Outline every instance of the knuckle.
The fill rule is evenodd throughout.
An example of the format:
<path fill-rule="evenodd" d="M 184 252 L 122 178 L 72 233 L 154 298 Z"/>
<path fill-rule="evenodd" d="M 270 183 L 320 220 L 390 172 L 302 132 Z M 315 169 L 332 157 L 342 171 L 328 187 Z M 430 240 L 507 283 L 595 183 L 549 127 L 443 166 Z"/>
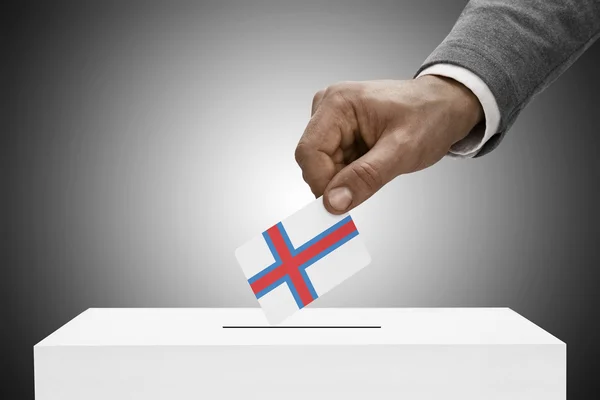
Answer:
<path fill-rule="evenodd" d="M 334 109 L 343 110 L 347 108 L 349 104 L 348 100 L 344 92 L 340 91 L 336 91 L 327 97 L 328 101 L 328 102 Z"/>
<path fill-rule="evenodd" d="M 325 93 L 324 93 L 326 97 L 333 96 L 337 94 L 346 92 L 348 89 L 348 82 L 344 81 L 340 82 L 337 82 L 328 86 L 325 90 Z"/>
<path fill-rule="evenodd" d="M 364 161 L 355 164 L 352 169 L 353 172 L 362 183 L 372 192 L 377 190 L 383 186 L 384 182 L 380 172 L 369 162 Z"/>
<path fill-rule="evenodd" d="M 325 93 L 325 89 L 322 89 L 320 90 L 314 94 L 312 102 L 313 102 L 313 106 L 320 102 L 322 98 L 323 98 Z"/>
<path fill-rule="evenodd" d="M 349 81 L 341 81 L 333 84 L 329 86 L 325 89 L 324 94 L 326 96 L 333 95 L 337 93 L 347 93 L 351 91 L 355 86 L 357 82 Z"/>
<path fill-rule="evenodd" d="M 324 93 L 325 97 L 329 97 L 329 96 L 342 90 L 341 86 L 343 85 L 340 83 L 335 83 L 330 85 L 326 88 Z"/>
<path fill-rule="evenodd" d="M 309 152 L 309 147 L 305 142 L 301 140 L 297 145 L 295 151 L 294 156 L 297 163 L 301 168 Z"/>
<path fill-rule="evenodd" d="M 353 114 L 354 106 L 357 102 L 360 102 L 360 98 L 362 91 L 360 82 L 348 81 L 344 81 L 333 84 L 327 87 L 323 95 L 322 101 L 326 103 L 329 108 L 338 112 L 345 117 L 349 114 Z"/>

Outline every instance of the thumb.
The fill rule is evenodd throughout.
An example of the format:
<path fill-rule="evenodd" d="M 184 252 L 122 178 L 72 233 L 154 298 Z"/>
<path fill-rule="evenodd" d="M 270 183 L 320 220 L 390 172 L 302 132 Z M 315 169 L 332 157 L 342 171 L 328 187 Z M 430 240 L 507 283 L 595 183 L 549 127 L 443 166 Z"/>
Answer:
<path fill-rule="evenodd" d="M 399 148 L 389 141 L 382 138 L 364 155 L 339 171 L 332 179 L 325 189 L 324 196 L 324 206 L 330 213 L 341 214 L 349 211 L 365 201 L 398 175 L 397 166 L 399 158 L 396 149 Z"/>

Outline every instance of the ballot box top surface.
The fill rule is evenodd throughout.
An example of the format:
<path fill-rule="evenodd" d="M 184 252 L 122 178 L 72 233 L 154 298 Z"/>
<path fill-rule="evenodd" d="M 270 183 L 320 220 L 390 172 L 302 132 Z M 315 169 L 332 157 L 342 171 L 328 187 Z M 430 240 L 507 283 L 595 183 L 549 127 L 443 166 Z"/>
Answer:
<path fill-rule="evenodd" d="M 137 308 L 99 309 L 91 308 L 79 315 L 36 345 L 36 347 L 53 346 L 222 346 L 253 345 L 362 345 L 461 344 L 470 345 L 535 344 L 564 344 L 562 342 L 533 323 L 508 308 L 307 308 L 297 313 L 280 325 L 272 326 L 268 324 L 261 310 L 257 308 L 205 308 L 153 309 Z"/>

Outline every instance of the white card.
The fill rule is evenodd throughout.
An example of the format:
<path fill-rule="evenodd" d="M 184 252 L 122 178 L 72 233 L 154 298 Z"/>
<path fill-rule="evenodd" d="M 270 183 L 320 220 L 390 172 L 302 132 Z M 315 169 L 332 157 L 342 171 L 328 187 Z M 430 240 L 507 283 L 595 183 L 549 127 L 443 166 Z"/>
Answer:
<path fill-rule="evenodd" d="M 369 264 L 371 259 L 357 228 L 349 214 L 333 215 L 326 210 L 320 197 L 292 215 L 264 231 L 237 249 L 235 255 L 250 286 L 264 312 L 269 323 L 274 325 L 282 322 L 288 317 L 310 304 Z"/>

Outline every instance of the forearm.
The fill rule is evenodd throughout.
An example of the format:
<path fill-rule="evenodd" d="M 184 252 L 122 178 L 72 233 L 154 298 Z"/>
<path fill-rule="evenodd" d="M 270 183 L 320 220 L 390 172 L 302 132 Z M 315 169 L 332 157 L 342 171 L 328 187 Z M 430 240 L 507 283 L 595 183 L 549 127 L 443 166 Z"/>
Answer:
<path fill-rule="evenodd" d="M 489 0 L 472 0 L 468 4 L 450 33 L 418 70 L 417 75 L 432 65 L 441 64 L 457 65 L 472 72 L 482 79 L 492 93 L 496 101 L 500 116 L 496 130 L 496 135 L 503 135 L 511 126 L 524 106 L 538 93 L 544 89 L 574 63 L 577 59 L 600 35 L 600 0 L 517 0 L 511 1 Z M 492 147 L 488 146 L 481 154 L 490 151 Z"/>

